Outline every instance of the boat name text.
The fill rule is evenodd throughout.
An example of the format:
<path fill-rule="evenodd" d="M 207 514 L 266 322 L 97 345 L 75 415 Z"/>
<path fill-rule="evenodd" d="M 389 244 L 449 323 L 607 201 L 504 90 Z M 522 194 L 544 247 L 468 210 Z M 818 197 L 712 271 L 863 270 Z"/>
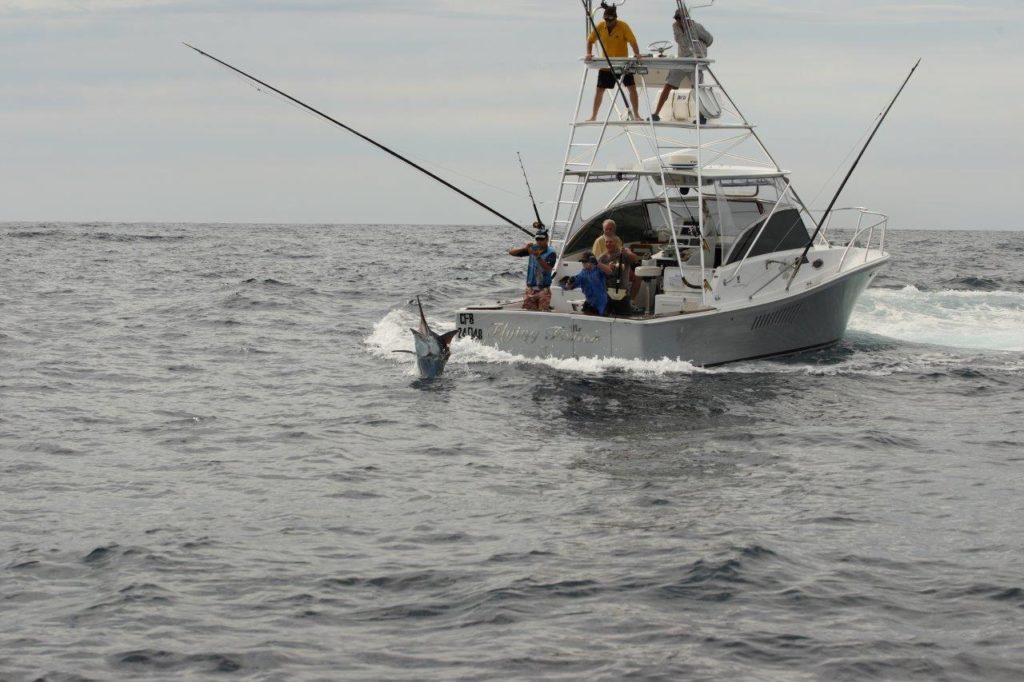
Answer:
<path fill-rule="evenodd" d="M 543 338 L 545 342 L 559 341 L 572 343 L 593 344 L 600 342 L 600 337 L 596 335 L 585 334 L 573 325 L 572 330 L 562 326 L 551 326 L 544 330 L 531 329 L 513 325 L 507 322 L 496 322 L 491 325 L 491 334 L 496 341 L 508 341 L 519 340 L 527 344 L 533 345 Z"/>

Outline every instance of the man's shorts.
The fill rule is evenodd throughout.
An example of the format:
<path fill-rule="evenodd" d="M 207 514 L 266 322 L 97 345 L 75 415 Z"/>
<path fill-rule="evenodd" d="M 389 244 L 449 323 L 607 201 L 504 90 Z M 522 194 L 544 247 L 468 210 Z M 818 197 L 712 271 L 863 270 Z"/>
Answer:
<path fill-rule="evenodd" d="M 666 79 L 666 84 L 673 89 L 677 89 L 685 83 L 687 88 L 692 87 L 693 76 L 691 71 L 683 70 L 671 70 Z"/>
<path fill-rule="evenodd" d="M 550 288 L 536 289 L 532 287 L 527 287 L 524 293 L 523 310 L 537 310 L 546 311 L 550 309 L 550 303 L 552 294 Z"/>
<path fill-rule="evenodd" d="M 620 300 L 615 300 L 609 296 L 608 306 L 606 313 L 610 315 L 616 315 L 627 316 L 631 314 L 632 303 L 630 298 L 628 295 Z"/>
<path fill-rule="evenodd" d="M 693 71 L 689 69 L 684 70 L 671 70 L 666 78 L 666 84 L 673 89 L 677 89 L 681 87 L 691 88 L 693 80 Z M 702 71 L 699 75 L 700 82 L 703 82 L 703 74 Z"/>
<path fill-rule="evenodd" d="M 611 89 L 615 88 L 616 76 L 609 70 L 603 69 L 599 71 L 598 76 L 597 87 L 601 89 Z M 629 87 L 634 86 L 635 83 L 633 74 L 630 73 L 625 75 L 622 81 L 625 86 Z"/>

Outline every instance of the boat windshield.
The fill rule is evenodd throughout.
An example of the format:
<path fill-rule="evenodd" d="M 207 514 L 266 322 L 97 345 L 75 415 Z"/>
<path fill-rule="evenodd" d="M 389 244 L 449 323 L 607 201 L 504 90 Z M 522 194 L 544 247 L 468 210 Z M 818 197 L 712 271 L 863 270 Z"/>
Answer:
<path fill-rule="evenodd" d="M 707 183 L 703 195 L 703 231 L 706 241 L 714 245 L 714 262 L 708 262 L 706 266 L 713 267 L 738 261 L 749 252 L 753 256 L 805 247 L 810 238 L 800 207 L 786 190 L 786 178 L 722 179 Z M 571 255 L 590 248 L 596 238 L 602 234 L 602 224 L 608 217 L 616 221 L 618 234 L 628 244 L 650 245 L 653 250 L 672 244 L 672 226 L 682 247 L 696 246 L 701 217 L 697 192 L 687 189 L 685 194 L 672 198 L 667 205 L 664 198 L 641 199 L 611 206 L 591 217 L 574 233 L 565 250 L 565 254 Z"/>
<path fill-rule="evenodd" d="M 735 262 L 747 255 L 754 256 L 806 247 L 810 237 L 799 204 L 788 190 L 788 178 L 765 178 L 717 180 L 712 184 L 712 193 L 705 192 L 706 222 L 711 223 L 711 229 L 720 244 L 724 264 Z"/>
<path fill-rule="evenodd" d="M 605 220 L 611 219 L 616 222 L 618 235 L 626 244 L 641 242 L 659 242 L 658 231 L 652 229 L 647 213 L 647 202 L 640 201 L 612 206 L 591 217 L 573 236 L 566 248 L 566 254 L 590 249 L 595 240 L 603 234 L 602 226 Z"/>

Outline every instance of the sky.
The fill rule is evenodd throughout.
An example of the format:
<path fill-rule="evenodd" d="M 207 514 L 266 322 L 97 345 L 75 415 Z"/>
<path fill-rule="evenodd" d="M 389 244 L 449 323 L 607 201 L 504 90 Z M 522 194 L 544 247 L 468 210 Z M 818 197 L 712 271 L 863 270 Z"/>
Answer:
<path fill-rule="evenodd" d="M 412 158 L 507 215 L 529 223 L 532 213 L 515 152 L 521 152 L 543 216 L 548 219 L 580 84 L 584 36 L 582 5 L 571 0 L 0 0 L 0 222 L 49 221 L 388 224 L 497 224 L 492 215 L 358 139 L 264 93 L 181 45 L 185 41 L 234 64 Z M 716 37 L 710 52 L 715 71 L 810 205 L 824 208 L 839 182 L 851 154 L 919 56 L 922 64 L 865 156 L 839 204 L 867 206 L 891 215 L 891 227 L 914 229 L 1023 229 L 1011 199 L 1024 184 L 1019 160 L 1024 152 L 1024 3 L 1019 0 L 904 2 L 897 0 L 719 0 L 693 13 Z M 642 46 L 671 37 L 672 1 L 626 0 L 618 14 L 631 25 Z"/>

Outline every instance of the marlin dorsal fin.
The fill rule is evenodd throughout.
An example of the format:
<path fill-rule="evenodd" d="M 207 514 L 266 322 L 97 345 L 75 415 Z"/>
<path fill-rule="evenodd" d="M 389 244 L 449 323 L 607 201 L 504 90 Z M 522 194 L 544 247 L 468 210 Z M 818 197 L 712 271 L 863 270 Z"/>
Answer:
<path fill-rule="evenodd" d="M 458 329 L 455 329 L 444 334 L 438 337 L 444 345 L 444 346 L 449 347 L 453 339 L 458 332 Z"/>

